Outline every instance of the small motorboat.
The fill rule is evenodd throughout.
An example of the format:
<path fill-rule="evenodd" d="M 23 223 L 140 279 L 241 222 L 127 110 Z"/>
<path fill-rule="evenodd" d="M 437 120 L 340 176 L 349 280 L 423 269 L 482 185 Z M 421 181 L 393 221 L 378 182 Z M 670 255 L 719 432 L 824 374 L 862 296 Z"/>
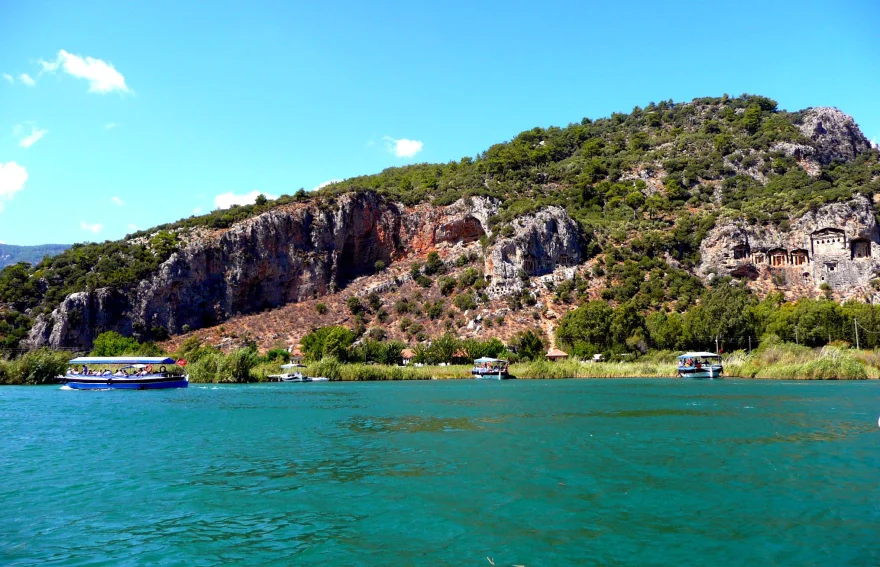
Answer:
<path fill-rule="evenodd" d="M 186 363 L 165 357 L 78 357 L 70 361 L 71 367 L 65 375 L 57 378 L 69 389 L 86 390 L 127 389 L 140 390 L 155 389 L 188 388 L 188 376 L 182 370 Z"/>
<path fill-rule="evenodd" d="M 723 368 L 721 355 L 715 353 L 703 352 L 688 352 L 678 357 L 678 366 L 677 368 L 678 376 L 682 378 L 703 379 L 717 379 L 723 377 Z"/>
<path fill-rule="evenodd" d="M 328 381 L 329 379 L 325 377 L 311 377 L 305 376 L 300 370 L 295 372 L 288 372 L 281 374 L 267 376 L 271 380 L 285 382 L 317 382 Z M 291 370 L 297 368 L 305 368 L 305 365 L 294 363 L 289 363 L 280 366 L 284 370 Z"/>

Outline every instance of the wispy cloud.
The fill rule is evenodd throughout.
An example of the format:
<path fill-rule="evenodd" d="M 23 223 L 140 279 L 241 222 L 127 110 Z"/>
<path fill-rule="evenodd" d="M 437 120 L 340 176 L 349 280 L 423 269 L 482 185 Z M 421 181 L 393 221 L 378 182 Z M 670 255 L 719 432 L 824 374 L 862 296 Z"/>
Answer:
<path fill-rule="evenodd" d="M 14 84 L 15 80 L 13 76 L 7 73 L 2 73 L 2 78 L 8 82 L 10 84 Z"/>
<path fill-rule="evenodd" d="M 408 139 L 404 138 L 400 139 L 395 139 L 386 135 L 383 139 L 385 142 L 386 149 L 391 153 L 401 158 L 410 158 L 414 156 L 422 150 L 424 145 L 422 141 Z"/>
<path fill-rule="evenodd" d="M 23 148 L 28 149 L 43 137 L 48 131 L 44 129 L 38 129 L 32 126 L 31 129 L 31 133 L 23 137 L 19 142 L 19 146 Z M 21 128 L 17 128 L 17 132 L 21 132 Z"/>
<path fill-rule="evenodd" d="M 51 61 L 39 60 L 43 72 L 54 73 L 59 69 L 73 77 L 85 79 L 89 82 L 89 92 L 104 94 L 111 92 L 130 93 L 132 92 L 127 85 L 124 77 L 112 64 L 102 60 L 88 56 L 84 57 L 70 53 L 62 49 L 58 53 L 55 59 Z"/>
<path fill-rule="evenodd" d="M 85 231 L 90 232 L 94 234 L 98 234 L 103 228 L 103 225 L 98 223 L 92 224 L 87 223 L 83 220 L 80 224 L 81 229 Z"/>
<path fill-rule="evenodd" d="M 127 229 L 130 231 L 134 232 L 139 230 L 136 224 L 128 224 Z"/>
<path fill-rule="evenodd" d="M 876 149 L 880 149 L 880 143 L 878 143 L 878 137 L 875 136 L 870 142 L 871 146 Z"/>
<path fill-rule="evenodd" d="M 312 189 L 313 191 L 318 190 L 333 184 L 338 183 L 344 181 L 340 179 L 332 179 L 321 183 Z"/>
<path fill-rule="evenodd" d="M 106 124 L 105 123 L 104 127 L 106 130 L 110 130 L 114 129 L 118 127 L 118 124 L 114 122 L 111 122 Z"/>
<path fill-rule="evenodd" d="M 114 197 L 111 197 L 111 202 L 116 205 L 120 207 L 124 205 L 124 203 L 122 199 L 116 196 L 112 196 Z"/>
<path fill-rule="evenodd" d="M 0 163 L 0 212 L 2 212 L 5 202 L 11 200 L 16 193 L 22 190 L 29 177 L 26 168 L 14 162 L 8 162 L 6 163 Z"/>
<path fill-rule="evenodd" d="M 199 215 L 202 211 L 201 207 L 196 207 L 192 210 L 192 214 L 197 215 Z"/>
<path fill-rule="evenodd" d="M 274 199 L 277 197 L 255 190 L 245 194 L 236 194 L 232 191 L 215 196 L 214 203 L 216 209 L 225 209 L 237 205 L 244 205 L 253 204 L 260 195 L 264 195 L 268 199 Z"/>
<path fill-rule="evenodd" d="M 26 73 L 19 74 L 19 81 L 23 84 L 29 87 L 34 87 L 36 83 L 35 80 Z"/>

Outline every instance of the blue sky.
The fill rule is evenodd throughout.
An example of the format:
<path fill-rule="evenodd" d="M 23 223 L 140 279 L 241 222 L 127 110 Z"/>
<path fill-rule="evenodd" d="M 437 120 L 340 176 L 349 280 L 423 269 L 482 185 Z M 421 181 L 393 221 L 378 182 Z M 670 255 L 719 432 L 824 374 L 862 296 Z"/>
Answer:
<path fill-rule="evenodd" d="M 101 1 L 55 2 L 3 0 L 0 17 L 0 242 L 20 244 L 116 239 L 130 232 L 266 193 L 273 196 L 316 187 L 323 182 L 422 161 L 441 162 L 473 155 L 532 126 L 564 125 L 586 116 L 596 118 L 656 101 L 748 92 L 769 96 L 791 111 L 809 106 L 836 106 L 854 117 L 867 137 L 880 140 L 880 4 L 874 0 L 826 2 L 559 2 L 376 2 L 297 3 L 290 1 L 266 2 Z"/>

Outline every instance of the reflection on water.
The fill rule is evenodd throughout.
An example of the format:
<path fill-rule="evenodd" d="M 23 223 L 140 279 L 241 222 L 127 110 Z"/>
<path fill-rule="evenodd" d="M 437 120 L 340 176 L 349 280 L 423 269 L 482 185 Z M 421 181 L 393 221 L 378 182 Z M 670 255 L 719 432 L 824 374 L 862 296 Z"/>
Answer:
<path fill-rule="evenodd" d="M 867 383 L 801 384 L 726 380 L 710 384 L 664 380 L 590 381 L 557 381 L 195 386 L 183 391 L 79 394 L 51 388 L 7 388 L 0 391 L 0 465 L 5 482 L 0 485 L 0 565 L 487 565 L 488 556 L 498 565 L 880 565 L 876 541 L 880 499 L 876 387 Z"/>

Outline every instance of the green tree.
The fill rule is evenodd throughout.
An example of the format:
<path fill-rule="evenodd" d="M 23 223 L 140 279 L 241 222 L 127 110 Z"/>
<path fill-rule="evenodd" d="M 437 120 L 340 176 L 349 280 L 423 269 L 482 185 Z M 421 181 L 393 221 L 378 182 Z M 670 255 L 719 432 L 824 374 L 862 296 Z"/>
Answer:
<path fill-rule="evenodd" d="M 602 301 L 590 301 L 567 313 L 562 317 L 556 331 L 557 342 L 577 355 L 584 355 L 603 350 L 609 346 L 610 331 L 612 319 L 614 313 L 607 303 Z"/>
<path fill-rule="evenodd" d="M 531 361 L 542 360 L 546 354 L 545 349 L 545 340 L 542 332 L 538 330 L 530 329 L 516 333 L 512 343 L 516 349 L 518 358 L 525 361 Z"/>

